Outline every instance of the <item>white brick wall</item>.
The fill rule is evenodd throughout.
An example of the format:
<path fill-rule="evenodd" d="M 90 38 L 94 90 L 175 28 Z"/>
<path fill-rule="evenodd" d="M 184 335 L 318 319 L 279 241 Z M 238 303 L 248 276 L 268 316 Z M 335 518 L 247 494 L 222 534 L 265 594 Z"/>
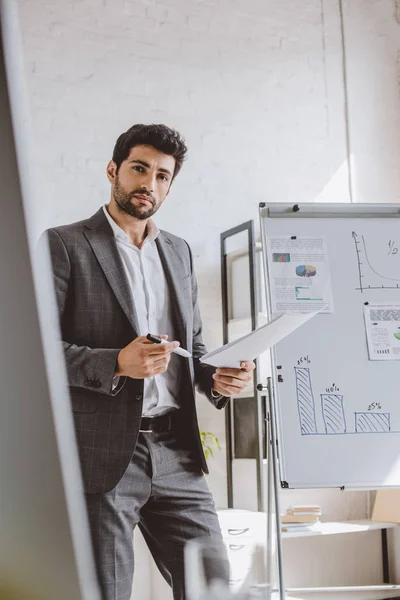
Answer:
<path fill-rule="evenodd" d="M 221 343 L 219 233 L 250 219 L 258 219 L 259 201 L 348 201 L 342 61 L 338 0 L 48 0 L 19 0 L 36 146 L 35 163 L 41 195 L 33 228 L 38 234 L 48 226 L 79 220 L 91 214 L 110 196 L 105 171 L 116 137 L 135 122 L 163 122 L 180 130 L 186 136 L 190 156 L 157 218 L 158 225 L 188 239 L 196 259 L 205 338 L 211 350 Z M 398 41 L 399 25 L 393 23 L 392 0 L 344 0 L 349 48 L 351 139 L 355 150 L 357 200 L 377 201 L 397 199 L 399 140 L 397 123 L 399 115 L 393 51 Z M 220 453 L 212 462 L 209 480 L 219 506 L 226 505 L 224 454 Z M 224 439 L 224 417 L 200 398 L 199 405 L 202 426 Z M 251 490 L 252 481 L 240 475 L 239 501 L 255 506 L 255 495 L 242 497 L 241 490 Z M 366 512 L 364 495 L 356 506 L 360 517 Z M 376 46 L 385 68 L 373 58 Z M 338 519 L 338 501 L 332 509 Z M 343 499 L 343 517 L 349 508 Z M 388 89 L 391 103 L 387 112 Z"/>
<path fill-rule="evenodd" d="M 344 4 L 349 90 L 350 136 L 353 157 L 354 175 L 354 199 L 358 202 L 400 202 L 400 137 L 398 133 L 400 128 L 400 45 L 399 0 L 346 0 Z"/>
<path fill-rule="evenodd" d="M 268 200 L 311 201 L 321 192 L 345 159 L 343 119 L 337 108 L 342 98 L 337 6 L 330 1 L 322 22 L 320 0 L 295 1 L 195 0 L 161 2 L 78 0 L 62 1 L 20 0 L 26 59 L 33 108 L 38 174 L 42 200 L 34 227 L 39 231 L 50 225 L 84 218 L 108 198 L 109 190 L 104 171 L 117 135 L 135 122 L 165 122 L 185 133 L 189 147 L 189 158 L 157 220 L 160 226 L 187 237 L 196 256 L 206 340 L 211 348 L 221 343 L 219 233 L 245 220 L 258 218 L 258 202 Z M 223 435 L 223 416 L 212 412 L 212 429 Z M 216 502 L 224 504 L 224 486 L 220 486 Z M 341 198 L 347 199 L 347 189 L 342 185 Z"/>

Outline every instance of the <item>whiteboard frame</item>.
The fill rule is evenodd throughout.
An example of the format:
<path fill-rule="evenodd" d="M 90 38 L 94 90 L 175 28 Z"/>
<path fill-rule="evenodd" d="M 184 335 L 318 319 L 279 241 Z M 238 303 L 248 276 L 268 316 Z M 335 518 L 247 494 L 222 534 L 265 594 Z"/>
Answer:
<path fill-rule="evenodd" d="M 367 203 L 359 204 L 331 203 L 322 204 L 316 203 L 270 203 L 260 202 L 259 207 L 259 212 L 265 287 L 267 314 L 268 321 L 272 318 L 271 274 L 269 267 L 267 252 L 267 243 L 268 237 L 266 223 L 268 218 L 291 218 L 295 219 L 310 218 L 400 218 L 400 204 L 371 204 Z M 308 484 L 291 486 L 282 478 L 282 462 L 279 449 L 283 439 L 282 424 L 279 418 L 278 402 L 279 398 L 278 386 L 279 378 L 276 350 L 274 346 L 271 350 L 271 390 L 272 394 L 271 401 L 271 418 L 275 419 L 277 431 L 277 463 L 281 488 L 287 489 L 319 489 L 328 488 L 345 490 L 363 490 L 396 489 L 400 486 L 339 485 L 325 486 Z"/>
<path fill-rule="evenodd" d="M 370 204 L 366 203 L 360 204 L 328 203 L 324 204 L 314 203 L 302 203 L 298 204 L 286 203 L 280 203 L 268 204 L 263 202 L 259 204 L 260 214 L 260 223 L 265 217 L 294 218 L 325 218 L 329 217 L 338 218 L 360 217 L 365 218 L 377 218 L 400 217 L 400 204 Z"/>

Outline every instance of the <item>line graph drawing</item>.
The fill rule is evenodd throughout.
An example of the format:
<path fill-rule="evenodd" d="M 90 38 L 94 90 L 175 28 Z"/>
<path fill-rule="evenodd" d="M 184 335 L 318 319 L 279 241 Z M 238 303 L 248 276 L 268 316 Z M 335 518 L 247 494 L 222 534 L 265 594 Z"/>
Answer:
<path fill-rule="evenodd" d="M 321 399 L 322 413 L 325 426 L 325 431 L 327 435 L 343 434 L 347 432 L 345 415 L 343 405 L 343 395 L 335 394 L 321 394 Z"/>
<path fill-rule="evenodd" d="M 355 429 L 356 433 L 390 433 L 390 413 L 362 412 L 355 412 Z"/>
<path fill-rule="evenodd" d="M 300 424 L 301 435 L 313 435 L 317 434 L 317 429 L 315 413 L 315 404 L 311 380 L 310 369 L 295 367 L 296 387 L 297 401 Z"/>
<path fill-rule="evenodd" d="M 359 235 L 353 231 L 352 236 L 354 241 L 357 256 L 359 287 L 355 288 L 363 293 L 364 290 L 379 289 L 400 289 L 400 272 L 398 277 L 389 277 L 381 272 L 372 265 L 365 240 L 364 235 Z M 391 249 L 389 241 L 389 250 Z"/>

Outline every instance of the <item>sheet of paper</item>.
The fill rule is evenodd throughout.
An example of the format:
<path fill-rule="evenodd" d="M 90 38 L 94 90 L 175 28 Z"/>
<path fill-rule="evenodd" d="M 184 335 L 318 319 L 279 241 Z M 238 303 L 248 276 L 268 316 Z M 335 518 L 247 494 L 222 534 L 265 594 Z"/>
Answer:
<path fill-rule="evenodd" d="M 333 304 L 330 271 L 325 236 L 273 236 L 268 238 L 267 248 L 268 262 L 270 277 L 272 308 L 272 313 L 293 312 L 304 312 L 319 311 L 327 313 L 333 312 Z"/>
<path fill-rule="evenodd" d="M 215 350 L 203 356 L 199 361 L 217 367 L 223 367 L 240 368 L 241 361 L 249 360 L 253 360 L 280 341 L 318 313 L 316 312 L 301 314 L 282 314 L 267 324 L 246 335 Z"/>
<path fill-rule="evenodd" d="M 364 306 L 364 313 L 369 356 L 369 360 L 400 360 L 400 304 L 369 304 Z"/>

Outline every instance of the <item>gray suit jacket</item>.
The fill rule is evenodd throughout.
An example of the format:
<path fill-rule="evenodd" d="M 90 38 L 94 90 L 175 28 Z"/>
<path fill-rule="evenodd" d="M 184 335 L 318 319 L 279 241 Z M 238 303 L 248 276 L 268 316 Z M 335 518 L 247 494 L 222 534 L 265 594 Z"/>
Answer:
<path fill-rule="evenodd" d="M 101 208 L 97 213 L 87 220 L 47 230 L 50 249 L 71 398 L 85 490 L 90 493 L 109 491 L 115 487 L 125 472 L 135 449 L 142 412 L 144 381 L 121 376 L 118 387 L 112 392 L 112 383 L 119 351 L 136 337 L 138 329 L 134 303 L 111 228 Z M 161 230 L 156 242 L 176 311 L 176 329 L 181 346 L 192 351 L 193 359 L 182 359 L 183 376 L 179 397 L 182 431 L 193 453 L 196 463 L 204 472 L 208 472 L 200 441 L 195 404 L 195 384 L 217 408 L 224 408 L 228 398 L 213 399 L 211 395 L 214 368 L 200 363 L 199 358 L 207 352 L 202 339 L 202 327 L 197 298 L 197 285 L 189 246 L 184 240 Z"/>

